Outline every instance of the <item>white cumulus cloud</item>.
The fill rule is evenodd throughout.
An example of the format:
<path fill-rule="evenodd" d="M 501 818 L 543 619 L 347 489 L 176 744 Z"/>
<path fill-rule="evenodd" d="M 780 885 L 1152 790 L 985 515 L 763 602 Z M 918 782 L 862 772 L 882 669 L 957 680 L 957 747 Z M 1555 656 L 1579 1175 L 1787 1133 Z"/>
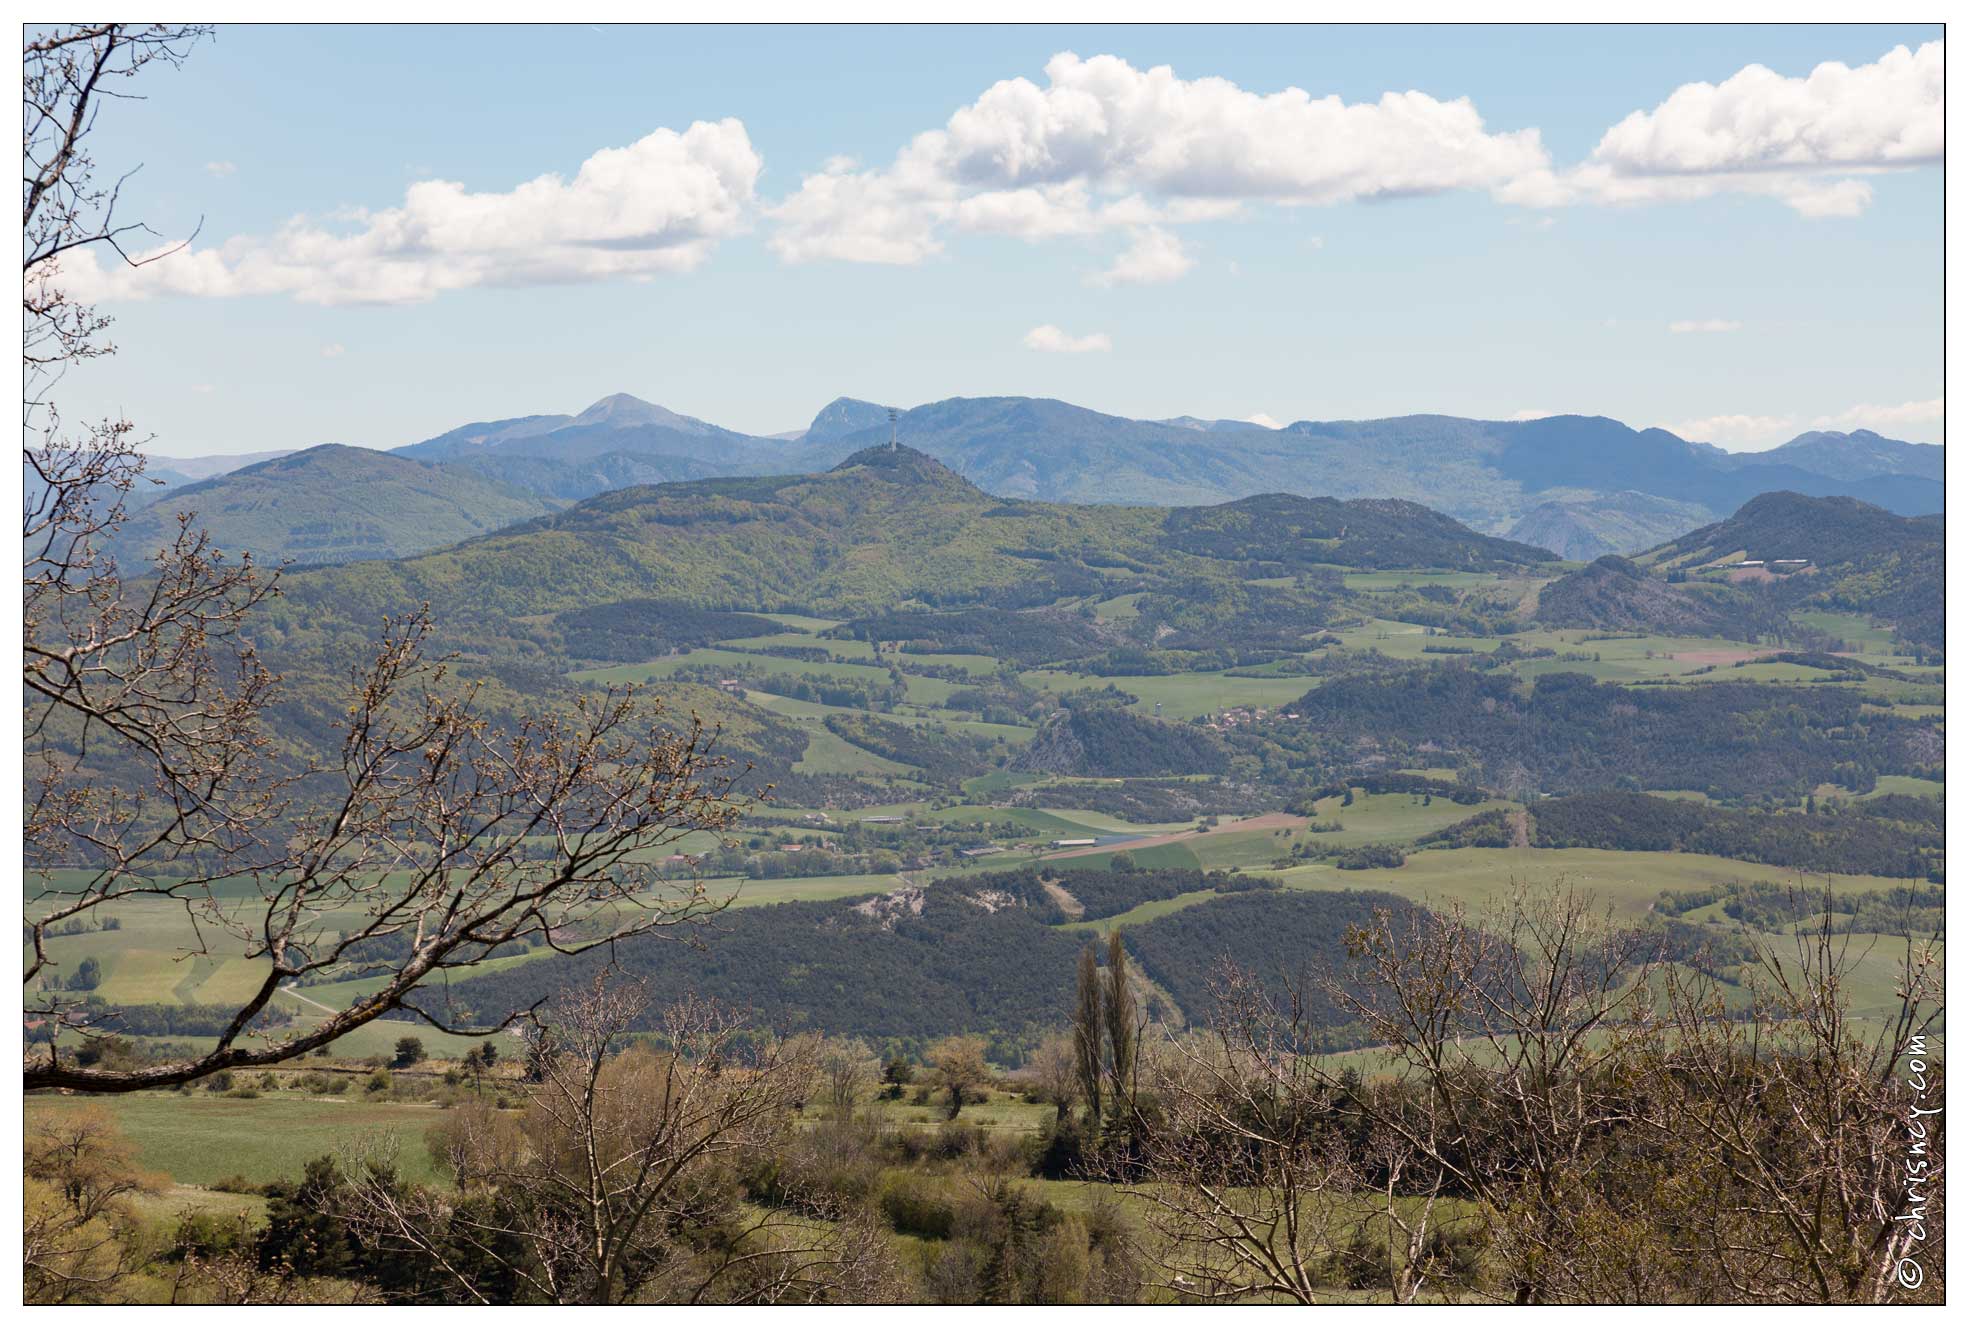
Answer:
<path fill-rule="evenodd" d="M 1161 227 L 1150 226 L 1136 229 L 1129 246 L 1108 269 L 1089 278 L 1092 284 L 1104 286 L 1123 284 L 1157 284 L 1177 280 L 1195 266 L 1195 260 L 1185 251 L 1179 236 Z"/>
<path fill-rule="evenodd" d="M 323 345 L 320 350 L 321 357 L 327 359 L 338 358 L 345 354 L 346 348 L 343 344 L 336 342 Z"/>
<path fill-rule="evenodd" d="M 216 160 L 206 162 L 204 169 L 210 174 L 223 177 L 235 174 L 237 169 L 236 165 L 228 160 Z"/>
<path fill-rule="evenodd" d="M 1770 196 L 1809 218 L 1854 216 L 1868 207 L 1874 193 L 1865 176 L 1942 162 L 1944 43 L 1934 40 L 1912 51 L 1903 45 L 1856 69 L 1839 62 L 1823 62 L 1803 77 L 1787 76 L 1753 63 L 1718 84 L 1698 82 L 1683 85 L 1652 109 L 1634 111 L 1605 133 L 1587 161 L 1565 172 L 1528 174 L 1499 191 L 1510 201 L 1543 207 L 1583 201 L 1617 204 L 1693 200 L 1731 192 Z"/>
<path fill-rule="evenodd" d="M 1743 325 L 1739 321 L 1716 318 L 1693 320 L 1677 320 L 1669 323 L 1668 330 L 1674 334 L 1711 333 L 1727 333 L 1739 331 Z"/>
<path fill-rule="evenodd" d="M 138 298 L 166 294 L 217 296 L 286 294 L 316 304 L 399 303 L 427 300 L 445 291 L 481 286 L 516 286 L 649 277 L 696 268 L 722 239 L 744 227 L 762 163 L 738 119 L 695 123 L 682 133 L 662 128 L 625 147 L 602 149 L 584 161 L 572 179 L 547 173 L 504 192 L 476 193 L 453 181 L 427 180 L 410 185 L 401 205 L 379 211 L 356 210 L 341 228 L 299 217 L 268 237 L 238 236 L 216 247 L 185 249 L 138 268 L 101 266 L 87 250 L 64 258 L 64 278 L 80 299 Z"/>
<path fill-rule="evenodd" d="M 1112 350 L 1112 340 L 1107 333 L 1095 333 L 1082 336 L 1072 336 L 1053 324 L 1036 326 L 1025 334 L 1022 344 L 1029 350 L 1056 353 L 1073 353 L 1104 352 Z"/>
<path fill-rule="evenodd" d="M 1167 66 L 1139 70 L 1119 57 L 1060 53 L 1046 63 L 1046 87 L 1021 77 L 1003 80 L 952 114 L 944 126 L 917 134 L 886 167 L 864 170 L 839 160 L 805 178 L 799 190 L 770 211 L 779 225 L 769 245 L 788 262 L 822 259 L 909 264 L 938 252 L 948 231 L 987 231 L 1035 240 L 1126 227 L 1164 226 L 1234 216 L 1250 203 L 1324 204 L 1462 189 L 1499 189 L 1528 173 L 1549 172 L 1550 162 L 1536 129 L 1491 133 L 1469 99 L 1440 100 L 1416 91 L 1386 93 L 1375 102 L 1350 103 L 1291 87 L 1266 95 L 1217 77 L 1181 79 Z"/>

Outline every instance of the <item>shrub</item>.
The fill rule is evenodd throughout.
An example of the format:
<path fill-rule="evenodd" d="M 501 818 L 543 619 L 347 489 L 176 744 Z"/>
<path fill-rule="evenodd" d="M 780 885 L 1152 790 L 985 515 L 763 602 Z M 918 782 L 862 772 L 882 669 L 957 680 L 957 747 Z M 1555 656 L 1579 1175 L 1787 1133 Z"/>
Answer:
<path fill-rule="evenodd" d="M 951 1236 L 955 1222 L 955 1210 L 940 1186 L 929 1178 L 911 1174 L 893 1178 L 884 1185 L 880 1199 L 881 1209 L 890 1224 L 897 1232 L 932 1239 L 944 1240 Z"/>

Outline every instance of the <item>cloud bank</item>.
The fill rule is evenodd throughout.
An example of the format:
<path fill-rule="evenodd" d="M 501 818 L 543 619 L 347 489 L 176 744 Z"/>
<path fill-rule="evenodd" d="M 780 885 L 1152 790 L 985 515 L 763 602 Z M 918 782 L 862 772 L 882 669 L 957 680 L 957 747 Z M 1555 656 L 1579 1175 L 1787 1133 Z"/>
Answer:
<path fill-rule="evenodd" d="M 356 210 L 341 229 L 299 217 L 267 238 L 237 237 L 213 248 L 188 248 L 138 268 L 102 265 L 89 250 L 64 258 L 63 280 L 82 299 L 135 298 L 164 294 L 219 296 L 284 294 L 313 304 L 404 303 L 428 300 L 445 291 L 485 286 L 519 286 L 649 277 L 696 268 L 718 243 L 745 226 L 762 163 L 739 120 L 695 123 L 682 133 L 661 128 L 626 147 L 602 149 L 585 160 L 571 180 L 549 173 L 500 193 L 474 193 L 454 181 L 430 180 L 410 185 L 400 206 L 374 212 Z"/>
<path fill-rule="evenodd" d="M 1457 191 L 1484 191 L 1499 202 L 1535 208 L 1666 203 L 1733 194 L 1769 196 L 1808 218 L 1854 216 L 1872 201 L 1870 178 L 1942 162 L 1943 42 L 1897 48 L 1856 69 L 1831 61 L 1795 78 L 1752 64 L 1719 83 L 1689 82 L 1607 129 L 1585 162 L 1555 166 L 1536 128 L 1492 130 L 1469 98 L 1443 99 L 1409 89 L 1354 103 L 1293 87 L 1260 93 L 1219 77 L 1180 78 L 1168 65 L 1142 69 L 1112 55 L 1055 54 L 1041 84 L 1020 76 L 997 82 L 874 168 L 835 156 L 777 202 L 756 196 L 763 160 L 738 119 L 701 122 L 593 153 L 569 179 L 549 173 L 494 193 L 435 178 L 412 185 L 397 206 L 324 220 L 299 217 L 271 234 L 178 251 L 135 271 L 82 250 L 64 259 L 64 280 L 80 299 L 280 294 L 314 304 L 411 303 L 457 289 L 648 279 L 701 266 L 721 242 L 764 218 L 767 246 L 785 262 L 924 263 L 959 235 L 997 235 L 1035 243 L 1072 238 L 1112 242 L 1109 260 L 1086 276 L 1097 287 L 1172 282 L 1197 268 L 1180 227 L 1247 216 L 1257 208 L 1327 206 Z M 1676 330 L 1720 330 L 1721 320 L 1678 322 Z M 233 164 L 213 161 L 206 170 L 229 175 Z"/>

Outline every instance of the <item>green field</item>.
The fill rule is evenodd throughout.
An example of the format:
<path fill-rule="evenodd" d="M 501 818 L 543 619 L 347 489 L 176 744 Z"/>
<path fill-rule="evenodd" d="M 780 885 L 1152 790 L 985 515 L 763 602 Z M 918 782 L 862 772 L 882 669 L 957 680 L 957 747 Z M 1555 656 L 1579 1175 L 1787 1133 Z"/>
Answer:
<path fill-rule="evenodd" d="M 1303 834 L 1304 841 L 1322 849 L 1348 848 L 1371 843 L 1405 843 L 1446 828 L 1490 810 L 1515 806 L 1504 800 L 1490 800 L 1466 806 L 1447 799 L 1408 794 L 1366 794 L 1356 792 L 1352 805 L 1346 805 L 1341 795 L 1330 797 L 1315 804 L 1314 819 L 1320 822 L 1339 822 L 1341 831 Z"/>
<path fill-rule="evenodd" d="M 26 1100 L 24 1111 L 30 1123 L 37 1115 L 105 1111 L 135 1146 L 140 1165 L 190 1185 L 205 1186 L 236 1175 L 256 1184 L 299 1177 L 307 1161 L 359 1142 L 393 1134 L 399 1143 L 398 1160 L 406 1176 L 422 1182 L 439 1179 L 422 1139 L 441 1113 L 434 1105 L 302 1097 L 281 1092 L 247 1100 L 195 1091 L 189 1094 L 151 1092 L 89 1097 L 36 1096 Z"/>
<path fill-rule="evenodd" d="M 1272 709 L 1303 696 L 1315 683 L 1306 677 L 1238 677 L 1223 673 L 1186 673 L 1168 675 L 1134 676 L 1109 680 L 1138 699 L 1132 709 L 1143 714 L 1153 714 L 1156 703 L 1161 702 L 1163 719 L 1186 720 L 1196 715 L 1213 714 L 1230 708 L 1259 706 Z M 1040 689 L 1067 690 L 1084 687 L 1097 680 L 1056 670 L 1030 670 L 1019 675 L 1028 686 Z"/>
<path fill-rule="evenodd" d="M 905 777 L 910 773 L 910 768 L 891 759 L 874 754 L 819 726 L 809 726 L 807 748 L 793 769 L 804 774 L 830 774 Z"/>
<path fill-rule="evenodd" d="M 1515 883 L 1542 887 L 1563 881 L 1625 918 L 1646 915 L 1661 891 L 1764 881 L 1786 882 L 1799 879 L 1791 870 L 1701 854 L 1634 852 L 1588 849 L 1466 849 L 1413 851 L 1402 868 L 1344 871 L 1325 864 L 1304 865 L 1274 873 L 1287 888 L 1313 890 L 1350 889 L 1390 891 L 1420 902 L 1481 904 L 1502 899 Z M 1817 874 L 1809 879 L 1815 885 L 1829 881 L 1841 893 L 1890 889 L 1902 883 L 1886 877 Z"/>
<path fill-rule="evenodd" d="M 681 669 L 708 666 L 722 668 L 744 666 L 771 673 L 804 674 L 854 680 L 879 685 L 888 682 L 888 670 L 871 664 L 838 663 L 829 661 L 815 662 L 716 648 L 701 648 L 643 663 L 577 671 L 569 676 L 579 681 L 611 685 L 646 682 L 671 676 Z"/>
<path fill-rule="evenodd" d="M 1342 579 L 1348 590 L 1374 592 L 1411 587 L 1436 586 L 1464 589 L 1498 584 L 1502 579 L 1491 573 L 1460 571 L 1395 570 L 1344 573 Z"/>

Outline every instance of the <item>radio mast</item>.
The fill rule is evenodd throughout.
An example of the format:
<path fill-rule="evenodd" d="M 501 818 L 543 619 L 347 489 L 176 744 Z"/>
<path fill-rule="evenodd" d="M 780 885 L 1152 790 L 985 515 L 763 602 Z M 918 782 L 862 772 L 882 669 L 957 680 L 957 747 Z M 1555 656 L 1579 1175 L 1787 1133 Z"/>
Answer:
<path fill-rule="evenodd" d="M 888 418 L 891 425 L 891 452 L 898 451 L 897 426 L 899 415 L 897 409 L 891 406 L 888 410 Z"/>

